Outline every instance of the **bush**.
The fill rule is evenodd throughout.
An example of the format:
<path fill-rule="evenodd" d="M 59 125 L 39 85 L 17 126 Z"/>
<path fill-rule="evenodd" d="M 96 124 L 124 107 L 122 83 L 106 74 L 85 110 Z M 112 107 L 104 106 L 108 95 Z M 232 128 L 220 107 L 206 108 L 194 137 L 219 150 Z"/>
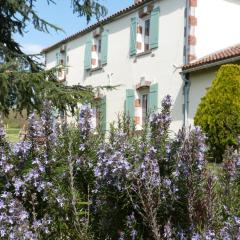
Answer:
<path fill-rule="evenodd" d="M 91 126 L 91 110 L 85 107 L 81 109 L 79 118 L 75 125 L 64 125 L 60 127 L 51 115 L 51 108 L 48 103 L 39 120 L 32 114 L 29 119 L 28 140 L 19 143 L 11 144 L 6 141 L 4 129 L 0 129 L 0 238 L 4 240 L 12 239 L 39 240 L 46 239 L 53 240 L 57 239 L 61 240 L 74 239 L 85 240 L 100 239 L 126 240 L 149 239 L 157 240 L 188 239 L 196 240 L 205 239 L 239 239 L 240 235 L 239 201 L 240 155 L 231 148 L 225 153 L 225 159 L 219 179 L 207 170 L 205 138 L 200 128 L 195 128 L 189 131 L 182 129 L 175 138 L 171 139 L 169 135 L 171 100 L 168 95 L 162 102 L 162 111 L 153 116 L 142 132 L 136 133 L 131 127 L 129 119 L 120 119 L 117 126 L 112 126 L 106 140 L 102 139 L 102 135 L 97 135 Z"/>
<path fill-rule="evenodd" d="M 208 90 L 206 94 L 202 99 L 194 119 L 194 124 L 200 126 L 206 134 L 208 138 L 207 142 L 208 142 L 210 147 L 210 151 L 214 157 L 218 161 L 222 161 L 222 157 L 225 150 L 228 146 L 237 146 L 237 139 L 240 133 L 240 65 L 229 65 L 224 65 L 218 70 L 217 75 L 211 86 Z"/>

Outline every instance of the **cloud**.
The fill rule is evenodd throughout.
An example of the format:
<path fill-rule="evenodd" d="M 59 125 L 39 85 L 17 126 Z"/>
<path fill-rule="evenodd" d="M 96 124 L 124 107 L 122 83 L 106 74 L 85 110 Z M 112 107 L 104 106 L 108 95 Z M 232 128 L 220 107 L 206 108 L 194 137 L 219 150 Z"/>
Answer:
<path fill-rule="evenodd" d="M 27 43 L 23 43 L 25 44 L 22 44 L 21 48 L 24 53 L 29 54 L 37 54 L 41 52 L 41 51 L 45 46 L 37 44 Z"/>

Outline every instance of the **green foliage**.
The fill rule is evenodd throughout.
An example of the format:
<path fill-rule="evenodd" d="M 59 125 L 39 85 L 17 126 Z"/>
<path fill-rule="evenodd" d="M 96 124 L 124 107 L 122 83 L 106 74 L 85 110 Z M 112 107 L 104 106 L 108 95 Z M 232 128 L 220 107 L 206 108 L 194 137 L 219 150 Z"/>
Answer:
<path fill-rule="evenodd" d="M 216 160 L 221 161 L 223 153 L 227 146 L 235 146 L 237 143 L 237 139 L 240 133 L 240 66 L 236 65 L 228 64 L 230 65 L 225 65 L 220 68 L 215 79 L 206 94 L 202 99 L 200 104 L 197 110 L 194 120 L 195 125 L 199 125 L 207 135 L 210 148 L 210 150 Z"/>
<path fill-rule="evenodd" d="M 57 69 L 52 69 L 47 71 L 41 70 L 37 72 L 33 72 L 29 71 L 19 70 L 18 64 L 5 64 L 0 67 L 0 86 L 1 90 L 0 95 L 0 110 L 6 117 L 11 109 L 21 112 L 25 110 L 29 113 L 36 109 L 39 113 L 42 109 L 42 104 L 44 100 L 50 100 L 55 107 L 61 111 L 65 111 L 67 110 L 73 113 L 78 103 L 83 102 L 89 102 L 93 97 L 93 90 L 91 87 L 71 86 L 72 87 L 65 86 L 58 82 L 57 83 L 56 75 Z"/>
<path fill-rule="evenodd" d="M 32 24 L 35 29 L 42 32 L 47 32 L 47 33 L 51 30 L 59 31 L 63 31 L 62 29 L 47 21 L 40 17 L 36 11 L 35 6 L 38 0 L 5 0 L 0 2 L 0 23 L 1 21 L 0 30 L 0 51 L 7 59 L 9 55 L 10 56 L 19 57 L 23 58 L 33 65 L 35 65 L 31 58 L 23 53 L 21 49 L 19 44 L 15 41 L 12 35 L 17 33 L 23 36 L 25 32 L 28 25 Z M 73 13 L 77 14 L 80 16 L 85 16 L 88 22 L 94 16 L 98 18 L 105 16 L 107 12 L 106 8 L 95 0 L 70 0 L 69 3 L 69 8 L 71 5 L 73 9 Z M 56 4 L 55 0 L 46 0 L 46 4 Z"/>
<path fill-rule="evenodd" d="M 63 31 L 62 29 L 47 21 L 40 17 L 37 12 L 35 6 L 38 0 L 6 0 L 0 2 L 0 62 L 1 60 L 0 69 L 0 119 L 3 115 L 7 116 L 12 109 L 20 112 L 25 109 L 28 113 L 34 110 L 41 111 L 43 100 L 51 100 L 54 106 L 61 111 L 70 111 L 73 113 L 78 103 L 87 102 L 92 99 L 93 93 L 92 88 L 85 88 L 78 86 L 67 87 L 62 85 L 57 82 L 56 75 L 57 69 L 53 69 L 49 71 L 44 71 L 44 66 L 40 64 L 36 56 L 27 55 L 22 51 L 18 42 L 13 38 L 13 34 L 17 34 L 24 35 L 28 26 L 32 24 L 36 30 L 49 33 L 50 30 Z M 68 6 L 73 8 L 73 13 L 86 17 L 88 23 L 92 17 L 99 18 L 106 15 L 107 11 L 105 7 L 100 4 L 98 0 L 70 0 Z M 54 4 L 58 2 L 53 0 L 46 0 L 46 4 Z"/>

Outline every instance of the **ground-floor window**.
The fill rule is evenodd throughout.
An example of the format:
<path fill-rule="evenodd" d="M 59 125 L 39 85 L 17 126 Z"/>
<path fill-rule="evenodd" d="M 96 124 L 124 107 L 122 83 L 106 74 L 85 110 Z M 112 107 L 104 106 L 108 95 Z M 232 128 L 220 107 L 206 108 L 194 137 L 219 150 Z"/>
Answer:
<path fill-rule="evenodd" d="M 146 93 L 144 94 L 143 94 L 141 98 L 141 101 L 142 105 L 141 103 L 142 113 L 142 127 L 146 122 L 148 111 L 148 94 Z"/>

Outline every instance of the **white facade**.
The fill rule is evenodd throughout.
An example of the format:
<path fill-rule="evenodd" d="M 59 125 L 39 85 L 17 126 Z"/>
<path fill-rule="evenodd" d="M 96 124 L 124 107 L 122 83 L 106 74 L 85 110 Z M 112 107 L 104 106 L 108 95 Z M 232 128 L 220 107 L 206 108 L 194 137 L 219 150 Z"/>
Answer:
<path fill-rule="evenodd" d="M 104 25 L 104 29 L 109 31 L 108 46 L 108 63 L 101 69 L 94 71 L 86 71 L 84 68 L 84 63 L 85 45 L 89 37 L 92 36 L 92 31 L 76 39 L 66 43 L 67 49 L 67 64 L 69 67 L 66 79 L 68 85 L 76 85 L 76 84 L 97 86 L 102 85 L 120 85 L 117 89 L 106 93 L 106 105 L 107 123 L 116 121 L 119 113 L 123 113 L 126 96 L 126 89 L 136 89 L 136 85 L 142 80 L 149 81 L 153 84 L 158 82 L 158 96 L 159 108 L 161 99 L 166 95 L 170 94 L 173 100 L 173 110 L 172 115 L 173 119 L 172 128 L 175 131 L 181 127 L 183 118 L 182 107 L 183 101 L 182 84 L 182 80 L 179 74 L 180 69 L 174 67 L 183 65 L 184 28 L 184 16 L 185 0 L 162 0 L 155 3 L 154 7 L 160 6 L 159 33 L 159 39 L 158 48 L 152 50 L 152 52 L 146 55 L 129 57 L 130 28 L 131 18 L 138 16 L 138 9 L 110 23 Z M 46 60 L 47 68 L 51 68 L 56 66 L 56 55 L 59 51 L 59 47 L 46 53 Z"/>
<path fill-rule="evenodd" d="M 198 0 L 198 4 L 195 14 L 198 20 L 195 34 L 197 39 L 196 54 L 197 58 L 203 57 L 208 54 L 235 44 L 239 44 L 240 34 L 240 29 L 238 25 L 240 21 L 240 0 Z"/>
<path fill-rule="evenodd" d="M 124 107 L 127 96 L 126 89 L 133 90 L 134 94 L 135 122 L 137 126 L 142 124 L 144 112 L 141 100 L 142 96 L 149 90 L 149 85 L 157 85 L 158 104 L 157 108 L 160 109 L 160 102 L 167 94 L 171 95 L 173 102 L 171 131 L 176 132 L 182 127 L 184 120 L 184 106 L 186 114 L 186 98 L 184 99 L 184 83 L 180 74 L 182 65 L 186 64 L 189 60 L 194 60 L 198 42 L 203 43 L 203 39 L 207 40 L 206 35 L 196 36 L 198 24 L 205 16 L 198 13 L 198 18 L 194 15 L 197 4 L 197 0 L 155 0 L 147 1 L 145 7 L 150 3 L 154 3 L 154 9 L 160 7 L 159 21 L 158 32 L 159 30 L 158 43 L 158 47 L 144 54 L 138 54 L 142 52 L 143 46 L 136 49 L 136 55 L 132 56 L 129 55 L 131 37 L 131 24 L 132 18 L 139 19 L 139 12 L 142 7 L 134 8 L 103 24 L 104 31 L 108 31 L 108 40 L 107 63 L 103 67 L 89 70 L 85 70 L 85 62 L 86 44 L 94 35 L 97 28 L 80 33 L 75 37 L 62 42 L 66 48 L 66 54 L 65 58 L 68 69 L 66 76 L 66 84 L 71 85 L 84 85 L 100 86 L 110 85 L 115 86 L 119 85 L 116 90 L 103 93 L 106 97 L 106 113 L 107 129 L 111 122 L 117 121 L 118 115 L 124 112 Z M 215 76 L 216 68 L 212 68 L 207 70 L 199 71 L 190 74 L 190 85 L 188 113 L 187 119 L 190 124 L 193 124 L 193 119 L 199 103 Z M 56 66 L 56 54 L 60 53 L 61 43 L 53 47 L 51 47 L 45 51 L 46 63 L 48 69 Z M 142 37 L 138 30 L 136 34 L 136 41 L 148 42 L 148 37 Z M 94 51 L 91 57 L 98 60 L 97 53 Z M 232 0 L 217 0 L 223 1 L 232 6 Z M 224 9 L 216 7 L 217 10 L 224 12 Z M 188 3 L 189 9 L 189 13 L 185 9 Z M 144 26 L 144 22 L 140 18 L 141 26 Z M 139 88 L 143 82 L 144 88 Z"/>
<path fill-rule="evenodd" d="M 208 68 L 196 71 L 190 73 L 190 80 L 189 103 L 188 120 L 188 124 L 192 126 L 194 125 L 194 117 L 196 113 L 198 106 L 200 103 L 202 98 L 206 93 L 209 87 L 211 87 L 213 81 L 216 77 L 217 72 L 221 66 L 223 64 L 217 64 L 217 66 L 212 67 L 208 67 Z M 240 64 L 240 60 L 232 60 L 234 61 L 229 61 L 228 64 Z"/>

